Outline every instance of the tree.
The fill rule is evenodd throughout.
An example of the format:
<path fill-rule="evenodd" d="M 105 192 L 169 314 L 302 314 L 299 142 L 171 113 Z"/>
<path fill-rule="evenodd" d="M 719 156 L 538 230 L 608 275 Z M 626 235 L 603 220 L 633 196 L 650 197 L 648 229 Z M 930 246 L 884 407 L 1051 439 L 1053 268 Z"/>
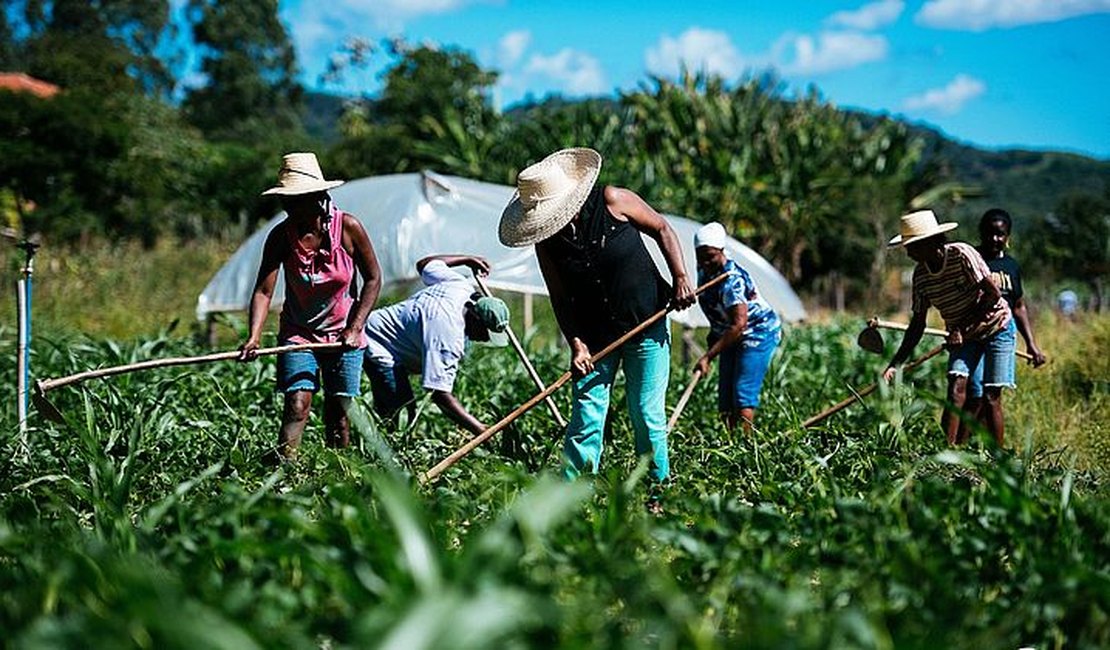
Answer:
<path fill-rule="evenodd" d="M 597 150 L 605 160 L 622 161 L 630 157 L 629 147 L 632 142 L 626 131 L 632 117 L 630 109 L 611 99 L 588 99 L 570 102 L 557 98 L 551 98 L 541 103 L 516 109 L 506 115 L 504 129 L 489 157 L 485 178 L 494 182 L 513 184 L 519 170 L 561 148 L 577 146 L 588 146 Z M 617 167 L 602 166 L 603 183 L 608 179 L 617 184 L 625 184 Z"/>
<path fill-rule="evenodd" d="M 277 0 L 189 0 L 188 17 L 193 26 L 193 38 L 200 54 L 200 69 L 205 78 L 204 85 L 191 90 L 183 103 L 189 121 L 214 138 L 246 142 L 274 137 L 274 132 L 299 131 L 303 91 L 296 79 L 296 58 L 288 34 L 278 18 Z"/>
<path fill-rule="evenodd" d="M 467 52 L 454 48 L 440 48 L 426 45 L 412 46 L 400 39 L 385 42 L 382 50 L 393 59 L 383 74 L 384 86 L 379 97 L 350 102 L 341 121 L 343 140 L 330 151 L 329 161 L 348 176 L 409 171 L 430 168 L 477 178 L 486 177 L 492 163 L 491 154 L 501 139 L 502 120 L 489 104 L 490 90 L 498 75 L 480 67 Z M 348 70 L 366 65 L 371 48 L 361 39 L 352 39 L 338 55 L 338 62 L 329 67 L 328 80 L 335 81 Z"/>
<path fill-rule="evenodd" d="M 425 45 L 413 47 L 401 40 L 389 41 L 388 50 L 396 60 L 384 75 L 384 87 L 376 110 L 389 122 L 402 126 L 415 137 L 420 138 L 429 133 L 423 117 L 441 120 L 452 114 L 461 119 L 466 130 L 486 127 L 494 113 L 489 100 L 490 91 L 497 78 L 497 73 L 482 69 L 467 52 L 456 48 L 442 48 Z"/>
<path fill-rule="evenodd" d="M 121 92 L 168 92 L 173 86 L 172 76 L 157 52 L 169 26 L 169 0 L 41 0 L 18 3 L 4 3 L 4 19 L 0 35 L 5 37 L 5 60 L 33 75 L 67 88 L 91 88 L 102 94 Z M 20 29 L 14 30 L 8 20 L 13 20 Z M 12 36 L 19 33 L 18 41 Z"/>
<path fill-rule="evenodd" d="M 1062 198 L 1054 211 L 1036 220 L 1026 235 L 1025 247 L 1032 252 L 1023 257 L 1033 266 L 1039 265 L 1062 277 L 1085 283 L 1091 288 L 1097 311 L 1104 311 L 1106 303 L 1105 282 L 1110 269 L 1110 186 L 1100 195 L 1086 193 L 1073 193 Z"/>
<path fill-rule="evenodd" d="M 721 221 L 776 265 L 793 282 L 807 282 L 843 267 L 861 283 L 875 271 L 873 261 L 883 248 L 874 242 L 882 216 L 900 213 L 919 153 L 905 129 L 883 122 L 866 127 L 858 119 L 821 100 L 815 92 L 790 101 L 782 96 L 782 85 L 772 76 L 753 78 L 730 87 L 721 78 L 684 72 L 676 81 L 653 77 L 651 84 L 622 98 L 631 111 L 631 122 L 622 130 L 629 141 L 627 160 L 621 160 L 626 182 L 659 208 L 700 219 Z"/>

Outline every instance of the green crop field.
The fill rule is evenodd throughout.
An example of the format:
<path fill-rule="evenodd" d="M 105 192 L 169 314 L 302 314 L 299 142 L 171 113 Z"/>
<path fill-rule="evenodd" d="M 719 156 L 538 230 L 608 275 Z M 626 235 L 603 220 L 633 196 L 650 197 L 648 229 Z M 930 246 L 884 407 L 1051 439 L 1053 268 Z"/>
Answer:
<path fill-rule="evenodd" d="M 791 327 L 769 375 L 757 430 L 749 437 L 727 434 L 717 421 L 711 381 L 692 400 L 670 439 L 675 476 L 658 519 L 644 512 L 644 469 L 632 455 L 629 419 L 615 409 L 602 476 L 568 485 L 558 478 L 558 431 L 546 409 L 537 408 L 427 486 L 413 478 L 465 441 L 429 403 L 395 431 L 376 427 L 366 397 L 356 402 L 354 447 L 337 452 L 323 448 L 321 422 L 313 415 L 299 463 L 275 470 L 259 461 L 276 436 L 280 401 L 273 391 L 273 360 L 147 371 L 55 390 L 48 395 L 67 417 L 64 425 L 34 417 L 23 449 L 12 413 L 5 410 L 0 471 L 0 638 L 4 647 L 445 648 L 536 647 L 795 648 L 1110 648 L 1110 517 L 1107 360 L 1110 320 L 1093 318 L 1083 323 L 1041 322 L 1042 339 L 1055 361 L 1041 370 L 1020 369 L 1018 392 L 1008 395 L 1008 450 L 995 449 L 983 439 L 965 449 L 948 449 L 936 425 L 944 373 L 941 359 L 807 432 L 800 421 L 874 379 L 884 361 L 855 349 L 856 323 Z M 36 338 L 33 362 L 37 377 L 56 377 L 91 367 L 203 352 L 188 336 L 143 336 L 132 342 L 60 335 Z M 456 393 L 489 423 L 536 392 L 510 350 L 477 350 L 467 360 Z M 528 341 L 541 374 L 550 380 L 565 370 L 565 352 L 535 339 Z M 14 367 L 4 365 L 3 403 L 14 403 Z M 687 378 L 676 368 L 668 403 L 674 404 Z M 0 346 L 13 350 L 14 331 L 2 329 Z M 559 392 L 557 401 L 567 413 L 569 392 Z"/>

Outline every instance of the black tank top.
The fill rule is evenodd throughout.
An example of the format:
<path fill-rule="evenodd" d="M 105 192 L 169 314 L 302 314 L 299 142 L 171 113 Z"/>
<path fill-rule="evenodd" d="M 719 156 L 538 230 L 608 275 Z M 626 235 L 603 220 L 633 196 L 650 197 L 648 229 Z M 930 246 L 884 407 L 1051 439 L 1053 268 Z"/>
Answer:
<path fill-rule="evenodd" d="M 672 289 L 660 274 L 637 229 L 629 222 L 616 219 L 605 204 L 603 187 L 595 186 L 579 214 L 579 218 L 537 245 L 554 264 L 564 286 L 566 298 L 581 331 L 567 334 L 576 335 L 584 341 L 592 352 L 597 352 L 667 305 Z"/>

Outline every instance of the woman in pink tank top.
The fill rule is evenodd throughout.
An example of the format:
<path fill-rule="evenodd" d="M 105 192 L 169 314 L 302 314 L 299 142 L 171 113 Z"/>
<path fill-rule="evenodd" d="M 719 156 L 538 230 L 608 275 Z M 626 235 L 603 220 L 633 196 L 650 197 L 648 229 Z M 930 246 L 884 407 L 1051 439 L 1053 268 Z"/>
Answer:
<path fill-rule="evenodd" d="M 328 446 L 345 447 L 349 442 L 349 429 L 344 402 L 359 395 L 365 321 L 378 296 L 381 287 L 380 270 L 369 236 L 355 217 L 336 208 L 327 192 L 344 181 L 325 180 L 314 153 L 297 153 L 285 155 L 277 185 L 262 194 L 279 196 L 287 217 L 269 232 L 249 309 L 250 334 L 240 348 L 240 361 L 255 359 L 280 268 L 285 281 L 286 297 L 281 311 L 278 338 L 280 345 L 303 343 L 341 343 L 340 349 L 282 353 L 278 359 L 278 388 L 285 396 L 277 452 L 285 459 L 295 458 L 311 408 L 312 396 L 323 384 L 325 395 L 324 417 Z M 361 290 L 356 293 L 355 270 L 364 278 Z"/>

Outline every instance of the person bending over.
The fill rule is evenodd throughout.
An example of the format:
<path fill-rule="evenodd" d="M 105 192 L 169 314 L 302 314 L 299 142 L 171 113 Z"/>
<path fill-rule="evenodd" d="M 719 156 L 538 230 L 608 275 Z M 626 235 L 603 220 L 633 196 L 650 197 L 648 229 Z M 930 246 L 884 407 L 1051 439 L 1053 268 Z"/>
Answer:
<path fill-rule="evenodd" d="M 947 404 L 942 417 L 942 427 L 950 445 L 961 444 L 967 440 L 970 415 L 962 412 L 966 405 L 968 378 L 978 364 L 983 363 L 984 408 L 987 428 L 1000 447 L 1004 439 L 1004 421 L 1001 397 L 1002 388 L 1014 386 L 1014 334 L 1009 324 L 1012 317 L 1009 307 L 992 279 L 988 265 L 974 248 L 963 242 L 948 242 L 944 233 L 956 227 L 955 223 L 938 224 L 933 212 L 925 209 L 901 217 L 901 233 L 890 241 L 890 246 L 902 245 L 911 259 L 917 263 L 913 273 L 912 300 L 912 317 L 906 335 L 883 375 L 887 382 L 893 378 L 897 367 L 907 359 L 923 335 L 928 308 L 935 305 L 944 320 L 949 333 L 947 343 L 949 350 Z"/>
<path fill-rule="evenodd" d="M 509 309 L 501 299 L 476 295 L 470 280 L 451 267 L 469 266 L 475 274 L 487 274 L 491 266 L 484 258 L 464 255 L 435 255 L 421 259 L 416 265 L 425 287 L 402 302 L 373 311 L 367 319 L 365 330 L 368 339 L 364 363 L 366 374 L 370 379 L 375 409 L 384 418 L 393 419 L 402 408 L 413 409 L 414 397 L 409 378 L 410 374 L 420 374 L 423 389 L 431 392 L 433 402 L 453 421 L 473 434 L 481 433 L 487 426 L 465 409 L 453 393 L 454 382 L 469 340 L 499 346 L 508 344 Z"/>

